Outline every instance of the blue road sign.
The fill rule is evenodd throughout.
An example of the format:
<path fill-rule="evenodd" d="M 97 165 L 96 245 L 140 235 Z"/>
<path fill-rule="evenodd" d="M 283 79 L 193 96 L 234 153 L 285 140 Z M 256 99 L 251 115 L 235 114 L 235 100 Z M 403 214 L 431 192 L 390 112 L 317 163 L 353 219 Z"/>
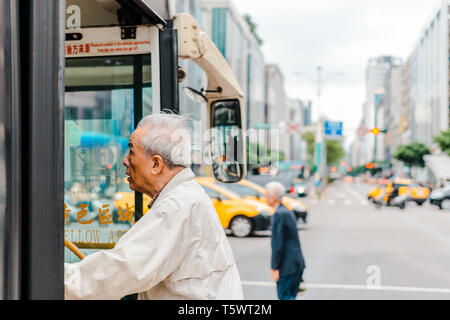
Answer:
<path fill-rule="evenodd" d="M 339 138 L 343 136 L 343 122 L 339 122 L 327 121 L 325 123 L 325 136 L 328 137 L 337 137 Z"/>

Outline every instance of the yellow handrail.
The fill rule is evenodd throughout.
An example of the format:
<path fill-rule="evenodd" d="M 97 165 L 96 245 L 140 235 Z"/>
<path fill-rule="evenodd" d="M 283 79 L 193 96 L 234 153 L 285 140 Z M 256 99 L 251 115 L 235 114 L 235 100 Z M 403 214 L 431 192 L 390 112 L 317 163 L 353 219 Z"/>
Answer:
<path fill-rule="evenodd" d="M 83 260 L 85 257 L 85 255 L 80 251 L 78 247 L 76 247 L 73 243 L 66 239 L 64 239 L 64 243 L 66 247 L 72 251 L 80 260 Z"/>

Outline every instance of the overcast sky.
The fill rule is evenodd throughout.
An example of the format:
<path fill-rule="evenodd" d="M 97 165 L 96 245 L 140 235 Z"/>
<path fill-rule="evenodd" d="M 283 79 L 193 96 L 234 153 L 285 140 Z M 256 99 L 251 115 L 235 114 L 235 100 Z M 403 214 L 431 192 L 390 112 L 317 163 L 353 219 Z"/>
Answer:
<path fill-rule="evenodd" d="M 362 105 L 365 100 L 365 68 L 368 59 L 382 55 L 393 55 L 407 60 L 425 24 L 441 0 L 280 0 L 272 1 L 264 0 L 234 0 L 235 5 L 241 14 L 249 13 L 258 26 L 257 32 L 264 41 L 263 50 L 266 62 L 279 64 L 285 76 L 285 85 L 288 95 L 295 98 L 308 99 L 315 101 L 316 87 L 307 77 L 315 82 L 317 66 L 322 66 L 324 79 L 341 71 L 346 72 L 344 76 L 331 78 L 323 87 L 322 104 L 322 113 L 331 119 L 344 121 L 346 129 L 347 145 L 353 138 L 362 116 Z M 317 118 L 317 110 L 312 114 Z M 297 76 L 295 72 L 305 75 Z"/>

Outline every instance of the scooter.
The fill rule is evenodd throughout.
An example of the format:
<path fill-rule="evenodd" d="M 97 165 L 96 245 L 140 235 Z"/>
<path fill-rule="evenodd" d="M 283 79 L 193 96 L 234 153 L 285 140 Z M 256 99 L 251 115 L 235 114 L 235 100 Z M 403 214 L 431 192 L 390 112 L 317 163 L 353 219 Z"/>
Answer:
<path fill-rule="evenodd" d="M 394 198 L 389 202 L 385 201 L 385 197 L 386 196 L 382 195 L 377 198 L 378 199 L 373 199 L 373 203 L 374 203 L 376 208 L 379 209 L 382 207 L 397 207 L 403 210 L 406 208 L 406 204 L 408 200 L 408 195 L 400 195 Z"/>

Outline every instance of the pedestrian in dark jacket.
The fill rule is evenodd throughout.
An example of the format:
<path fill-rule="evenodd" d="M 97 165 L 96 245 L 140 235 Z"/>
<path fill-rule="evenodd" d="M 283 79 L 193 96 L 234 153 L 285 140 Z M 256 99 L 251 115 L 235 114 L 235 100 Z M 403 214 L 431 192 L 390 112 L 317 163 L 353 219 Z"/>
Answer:
<path fill-rule="evenodd" d="M 285 189 L 283 185 L 277 182 L 271 182 L 266 187 L 266 199 L 269 205 L 275 209 L 275 213 L 272 219 L 272 237 L 271 242 L 272 246 L 271 273 L 272 278 L 277 284 L 277 292 L 279 300 L 295 300 L 299 289 L 305 267 L 304 259 L 302 253 L 295 215 L 282 204 L 282 199 L 285 195 Z"/>

